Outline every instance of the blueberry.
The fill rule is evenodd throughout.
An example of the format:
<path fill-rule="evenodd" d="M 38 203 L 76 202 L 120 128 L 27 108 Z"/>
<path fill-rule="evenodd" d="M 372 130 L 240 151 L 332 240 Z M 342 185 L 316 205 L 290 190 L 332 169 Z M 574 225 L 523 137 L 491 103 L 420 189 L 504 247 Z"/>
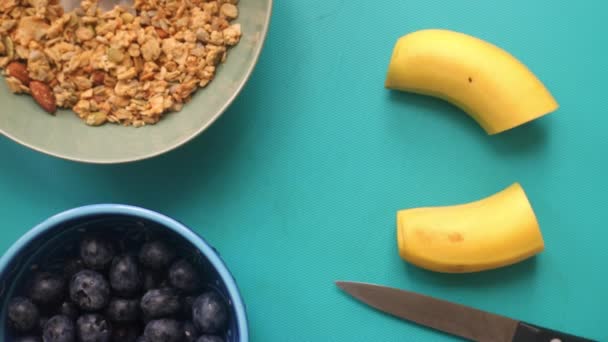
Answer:
<path fill-rule="evenodd" d="M 170 284 L 174 287 L 178 289 L 189 293 L 193 292 L 199 288 L 201 280 L 198 271 L 193 267 L 191 263 L 184 259 L 182 259 L 172 264 L 169 270 L 169 278 Z"/>
<path fill-rule="evenodd" d="M 86 314 L 78 318 L 76 325 L 77 334 L 79 342 L 109 342 L 111 335 L 111 325 L 103 316 L 96 314 Z"/>
<path fill-rule="evenodd" d="M 15 342 L 42 342 L 41 338 L 36 336 L 24 336 L 16 339 Z"/>
<path fill-rule="evenodd" d="M 65 262 L 63 269 L 63 273 L 65 278 L 69 280 L 74 275 L 85 268 L 85 266 L 82 260 L 83 259 L 72 259 Z"/>
<path fill-rule="evenodd" d="M 175 256 L 174 251 L 168 246 L 163 242 L 158 240 L 143 244 L 139 253 L 139 260 L 141 264 L 150 269 L 156 270 L 160 270 L 168 267 L 171 262 Z"/>
<path fill-rule="evenodd" d="M 132 324 L 112 324 L 112 337 L 111 342 L 136 342 L 139 335 L 141 331 L 139 326 L 131 323 Z"/>
<path fill-rule="evenodd" d="M 213 291 L 208 291 L 197 297 L 193 305 L 193 321 L 197 328 L 203 333 L 214 334 L 223 332 L 227 325 L 228 321 L 228 309 L 226 304 L 220 295 Z"/>
<path fill-rule="evenodd" d="M 42 272 L 34 275 L 29 291 L 29 298 L 35 303 L 42 305 L 54 305 L 60 303 L 64 297 L 65 283 L 64 279 L 58 275 L 47 272 Z"/>
<path fill-rule="evenodd" d="M 122 322 L 135 321 L 139 318 L 139 300 L 134 299 L 112 298 L 108 304 L 105 311 L 106 316 L 112 321 L 118 322 Z"/>
<path fill-rule="evenodd" d="M 183 332 L 178 322 L 174 320 L 170 319 L 161 319 L 150 321 L 146 326 L 144 332 L 145 342 L 180 342 L 183 336 Z"/>
<path fill-rule="evenodd" d="M 79 315 L 79 311 L 77 305 L 72 302 L 66 301 L 60 305 L 59 310 L 59 314 L 66 316 L 75 321 L 78 317 Z"/>
<path fill-rule="evenodd" d="M 38 309 L 29 299 L 22 297 L 16 297 L 9 302 L 8 311 L 9 325 L 19 332 L 27 332 L 36 328 L 39 323 L 40 314 Z"/>
<path fill-rule="evenodd" d="M 110 293 L 110 286 L 103 276 L 97 272 L 89 270 L 83 270 L 74 275 L 71 281 L 69 290 L 71 299 L 83 310 L 88 311 L 95 311 L 103 308 L 108 304 Z"/>
<path fill-rule="evenodd" d="M 181 308 L 180 298 L 175 290 L 170 288 L 164 288 L 160 289 L 154 289 L 146 292 L 141 300 L 140 306 L 144 315 L 149 318 L 156 318 L 173 316 L 179 312 Z"/>
<path fill-rule="evenodd" d="M 48 320 L 44 326 L 43 333 L 42 337 L 44 342 L 76 342 L 74 323 L 67 317 L 62 315 L 57 315 L 52 317 Z"/>
<path fill-rule="evenodd" d="M 128 255 L 123 255 L 125 256 L 116 257 L 112 262 L 109 273 L 109 278 L 112 289 L 121 294 L 126 295 L 132 295 L 141 287 L 141 280 L 139 268 L 135 257 Z"/>
<path fill-rule="evenodd" d="M 142 283 L 143 290 L 146 291 L 153 289 L 157 289 L 163 287 L 162 283 L 166 281 L 161 273 L 156 271 L 148 270 L 144 270 L 142 278 L 143 278 Z"/>
<path fill-rule="evenodd" d="M 102 238 L 90 236 L 83 239 L 80 244 L 80 255 L 85 265 L 95 270 L 104 270 L 110 263 L 114 255 L 114 248 L 110 242 Z"/>
<path fill-rule="evenodd" d="M 183 340 L 181 341 L 186 342 L 195 342 L 199 335 L 197 330 L 193 323 L 191 321 L 187 321 L 182 324 L 182 329 L 184 333 Z"/>
<path fill-rule="evenodd" d="M 198 342 L 224 342 L 224 339 L 220 338 L 219 336 L 211 335 L 202 335 L 195 341 Z"/>

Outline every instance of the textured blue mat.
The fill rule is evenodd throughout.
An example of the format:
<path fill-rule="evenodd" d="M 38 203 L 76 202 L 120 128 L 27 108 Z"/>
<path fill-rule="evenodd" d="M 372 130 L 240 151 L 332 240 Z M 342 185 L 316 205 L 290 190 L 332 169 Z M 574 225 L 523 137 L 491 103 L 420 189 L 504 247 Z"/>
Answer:
<path fill-rule="evenodd" d="M 116 202 L 139 205 L 168 214 L 195 228 L 219 249 L 236 276 L 249 308 L 252 341 L 453 341 L 449 337 L 378 313 L 350 299 L 334 287 L 333 280 L 367 281 L 418 291 L 506 315 L 601 340 L 608 340 L 607 290 L 608 270 L 607 150 L 608 2 L 555 0 L 467 1 L 412 0 L 404 1 L 277 0 L 269 39 L 253 78 L 235 104 L 209 131 L 183 148 L 150 161 L 118 166 L 91 166 L 62 161 L 27 150 L 4 138 L 0 139 L 0 152 L 4 157 L 0 171 L 0 252 L 5 249 L 29 228 L 53 213 L 82 204 Z M 434 99 L 389 92 L 383 86 L 387 63 L 398 36 L 428 27 L 449 28 L 482 37 L 507 49 L 529 66 L 551 90 L 562 107 L 556 113 L 509 132 L 491 137 L 456 108 Z M 527 192 L 537 214 L 546 243 L 546 251 L 537 258 L 509 268 L 472 275 L 438 275 L 408 266 L 398 258 L 395 237 L 395 211 L 402 208 L 465 202 L 492 194 L 518 180 Z"/>

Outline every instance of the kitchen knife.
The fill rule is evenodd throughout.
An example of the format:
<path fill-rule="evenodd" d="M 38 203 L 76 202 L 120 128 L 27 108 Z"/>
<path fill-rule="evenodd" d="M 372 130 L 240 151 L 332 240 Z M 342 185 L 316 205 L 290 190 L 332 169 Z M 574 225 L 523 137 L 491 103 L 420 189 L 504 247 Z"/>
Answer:
<path fill-rule="evenodd" d="M 411 292 L 393 288 L 366 283 L 338 281 L 337 286 L 358 300 L 378 310 L 434 329 L 470 340 L 484 342 L 598 342 L 592 340 L 549 329 L 480 310 L 462 305 Z"/>

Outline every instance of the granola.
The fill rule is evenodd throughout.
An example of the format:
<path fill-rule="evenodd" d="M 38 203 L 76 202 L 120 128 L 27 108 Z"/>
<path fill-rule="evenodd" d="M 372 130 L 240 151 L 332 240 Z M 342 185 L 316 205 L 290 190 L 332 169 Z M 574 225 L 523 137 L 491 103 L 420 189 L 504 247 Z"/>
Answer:
<path fill-rule="evenodd" d="M 10 90 L 15 93 L 31 94 L 38 103 L 54 99 L 55 103 L 42 106 L 49 112 L 56 107 L 71 108 L 87 125 L 96 126 L 111 123 L 137 127 L 157 123 L 166 113 L 180 111 L 198 89 L 206 87 L 214 78 L 218 66 L 226 60 L 229 49 L 239 43 L 241 36 L 241 25 L 232 22 L 238 18 L 238 0 L 135 0 L 133 11 L 118 6 L 107 13 L 98 8 L 96 0 L 82 0 L 78 9 L 65 13 L 58 0 L 1 0 L 0 5 L 0 64 Z M 29 79 L 39 85 L 34 93 L 30 88 Z"/>

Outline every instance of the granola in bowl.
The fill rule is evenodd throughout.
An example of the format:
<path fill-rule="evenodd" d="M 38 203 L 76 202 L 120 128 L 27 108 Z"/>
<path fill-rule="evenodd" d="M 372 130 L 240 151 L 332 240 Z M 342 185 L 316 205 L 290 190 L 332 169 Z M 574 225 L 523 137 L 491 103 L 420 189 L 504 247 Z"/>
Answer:
<path fill-rule="evenodd" d="M 206 86 L 213 80 L 218 66 L 226 60 L 229 49 L 237 44 L 241 37 L 241 25 L 232 22 L 238 17 L 238 0 L 135 0 L 133 11 L 120 6 L 106 12 L 99 9 L 95 0 L 83 0 L 78 8 L 66 14 L 57 0 L 1 0 L 0 5 L 0 67 L 5 75 L 8 87 L 12 92 L 30 94 L 45 111 L 53 113 L 59 108 L 71 108 L 87 125 L 98 126 L 106 122 L 137 127 L 157 123 L 166 113 L 180 111 L 198 89 Z"/>

